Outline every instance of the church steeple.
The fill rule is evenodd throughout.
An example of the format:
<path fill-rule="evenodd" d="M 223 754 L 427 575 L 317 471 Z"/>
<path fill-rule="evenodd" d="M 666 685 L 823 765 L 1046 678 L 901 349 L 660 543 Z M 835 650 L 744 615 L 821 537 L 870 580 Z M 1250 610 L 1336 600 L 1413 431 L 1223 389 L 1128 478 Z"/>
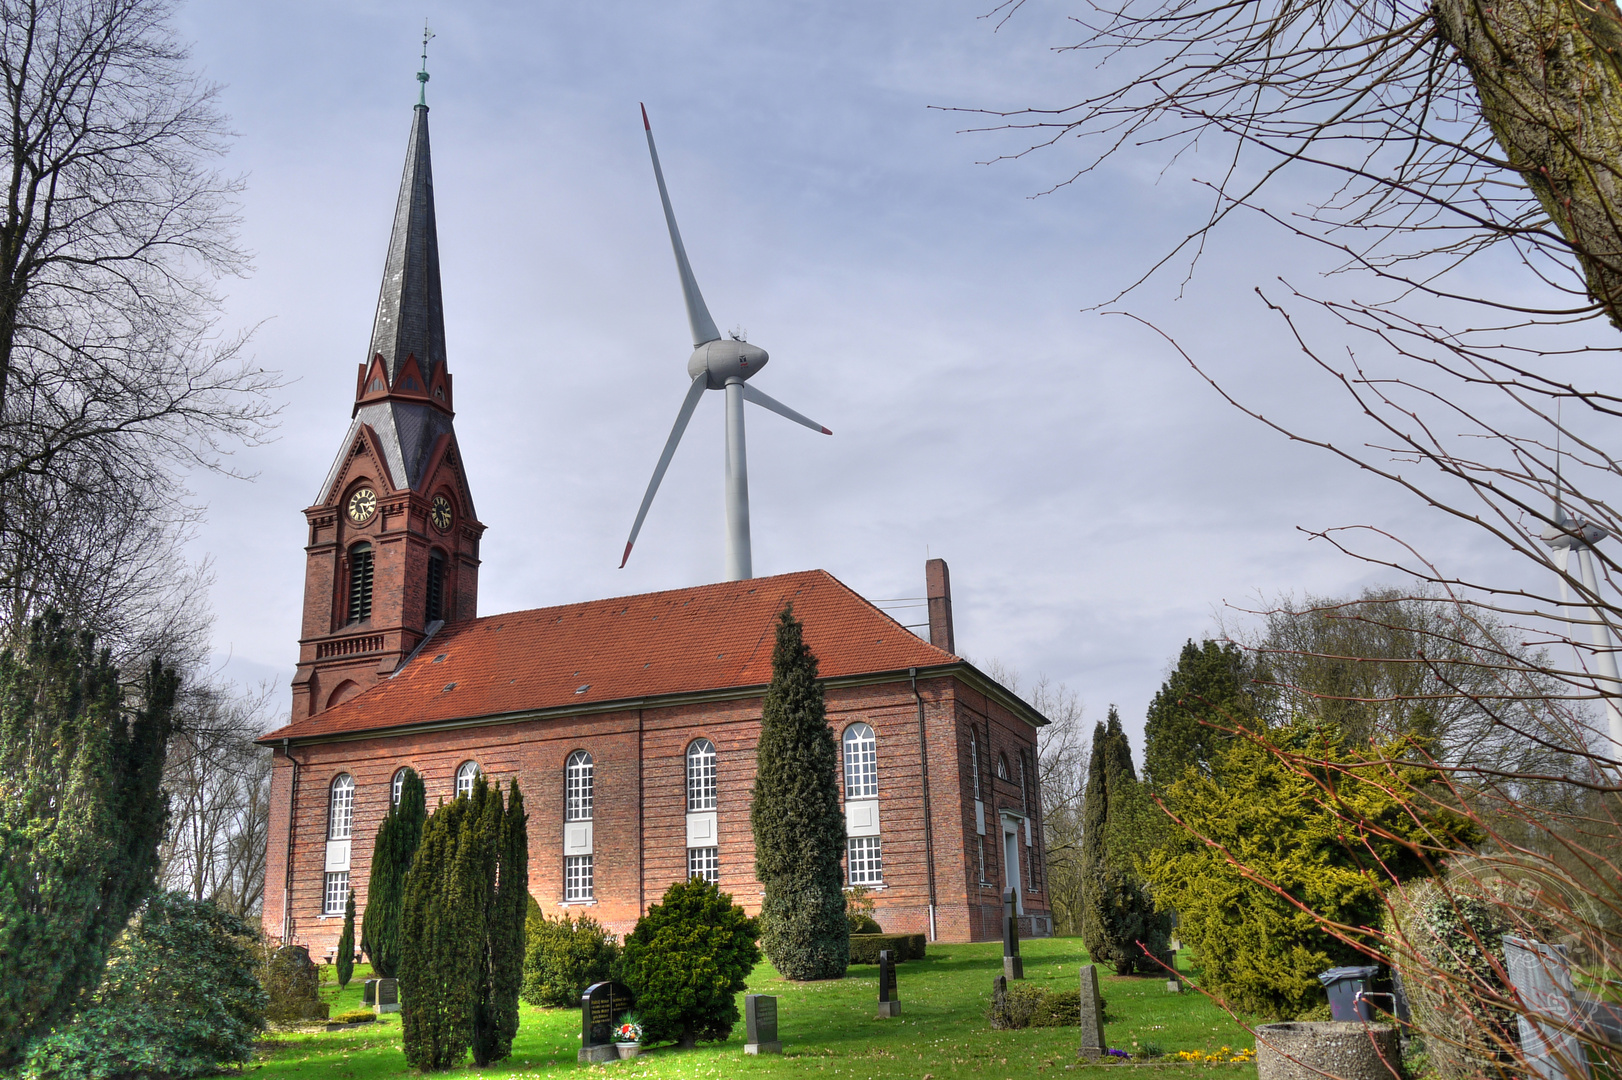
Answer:
<path fill-rule="evenodd" d="M 428 127 L 428 106 L 419 104 L 415 110 L 375 319 L 369 358 L 382 358 L 391 388 L 397 382 L 408 357 L 415 357 L 423 377 L 430 380 L 445 363 L 445 336 Z"/>
<path fill-rule="evenodd" d="M 309 527 L 304 615 L 299 668 L 294 681 L 294 719 L 325 710 L 388 677 L 440 624 L 476 617 L 478 552 L 484 525 L 477 520 L 453 426 L 451 379 L 447 365 L 426 103 L 415 107 L 367 361 L 359 366 L 351 425 L 307 516 Z"/>

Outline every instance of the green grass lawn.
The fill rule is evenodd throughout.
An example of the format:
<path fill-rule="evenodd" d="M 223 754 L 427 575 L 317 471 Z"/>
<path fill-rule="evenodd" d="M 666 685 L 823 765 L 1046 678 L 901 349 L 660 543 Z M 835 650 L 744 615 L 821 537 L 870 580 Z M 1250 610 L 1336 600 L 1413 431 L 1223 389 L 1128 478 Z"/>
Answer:
<path fill-rule="evenodd" d="M 876 1019 L 877 967 L 855 965 L 841 981 L 801 984 L 785 982 L 764 962 L 749 981 L 750 992 L 777 995 L 783 1055 L 757 1058 L 743 1055 L 744 1029 L 741 1020 L 728 1043 L 685 1050 L 657 1047 L 630 1061 L 587 1066 L 578 1064 L 580 1010 L 524 1007 L 512 1059 L 486 1070 L 457 1070 L 500 1080 L 585 1074 L 620 1077 L 695 1078 L 816 1076 L 827 1080 L 991 1078 L 1035 1075 L 1087 1067 L 1077 1056 L 1080 1035 L 1075 1028 L 992 1031 L 985 1018 L 993 978 L 1002 972 L 1000 943 L 930 945 L 928 960 L 903 964 L 898 969 L 901 1018 Z M 1108 1008 L 1108 1044 L 1130 1052 L 1150 1041 L 1169 1052 L 1249 1047 L 1254 1041 L 1239 1025 L 1197 993 L 1169 994 L 1160 978 L 1124 978 L 1100 977 Z M 395 1013 L 377 1024 L 337 1032 L 271 1035 L 250 1073 L 254 1078 L 371 1079 L 409 1074 L 400 1045 L 400 1017 Z M 1074 989 L 1085 954 L 1078 938 L 1022 942 L 1026 979 L 1056 988 Z M 322 992 L 335 1014 L 360 1006 L 360 985 L 368 969 L 362 966 L 342 993 L 329 980 Z M 1210 1066 L 1167 1065 L 1130 1069 L 1129 1076 L 1145 1080 L 1155 1073 L 1184 1075 Z M 1254 1065 L 1222 1065 L 1220 1073 L 1235 1080 L 1254 1080 Z"/>

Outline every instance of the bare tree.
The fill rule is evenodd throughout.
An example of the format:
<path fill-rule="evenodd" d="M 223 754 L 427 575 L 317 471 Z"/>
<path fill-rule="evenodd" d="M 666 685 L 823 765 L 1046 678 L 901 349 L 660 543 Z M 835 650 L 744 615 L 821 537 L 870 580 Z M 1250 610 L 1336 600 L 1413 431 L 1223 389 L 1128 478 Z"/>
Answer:
<path fill-rule="evenodd" d="M 1420 539 L 1398 535 L 1378 522 L 1316 525 L 1308 533 L 1412 583 L 1386 599 L 1335 608 L 1357 631 L 1254 644 L 1303 661 L 1287 702 L 1323 716 L 1446 714 L 1470 739 L 1385 762 L 1374 744 L 1345 770 L 1366 776 L 1385 770 L 1393 793 L 1469 819 L 1475 841 L 1399 840 L 1337 795 L 1336 769 L 1294 755 L 1266 729 L 1230 723 L 1233 738 L 1255 740 L 1320 788 L 1322 801 L 1356 832 L 1411 844 L 1434 870 L 1425 888 L 1440 890 L 1453 935 L 1441 953 L 1416 945 L 1404 916 L 1418 902 L 1365 851 L 1393 919 L 1374 939 L 1318 916 L 1323 929 L 1377 956 L 1408 965 L 1471 1018 L 1549 1019 L 1511 989 L 1499 940 L 1505 931 L 1569 946 L 1578 983 L 1614 987 L 1622 950 L 1622 753 L 1595 715 L 1622 702 L 1622 689 L 1605 676 L 1593 623 L 1622 627 L 1618 556 L 1600 538 L 1622 532 L 1622 470 L 1614 453 L 1622 393 L 1614 388 L 1615 328 L 1622 327 L 1622 63 L 1622 18 L 1613 0 L 1107 0 L 1080 18 L 1076 48 L 1100 60 L 1104 87 L 1064 105 L 996 113 L 1029 138 L 1020 154 L 1073 137 L 1092 151 L 1069 185 L 1111 156 L 1220 159 L 1209 213 L 1116 297 L 1122 299 L 1176 261 L 1193 271 L 1228 219 L 1244 213 L 1328 250 L 1336 277 L 1309 290 L 1289 284 L 1258 291 L 1265 312 L 1366 429 L 1361 441 L 1261 412 L 1233 393 L 1165 327 L 1155 327 L 1227 401 L 1297 444 L 1318 448 L 1407 492 L 1447 520 L 1487 533 L 1512 558 L 1468 576 Z M 1408 675 L 1336 685 L 1304 678 L 1381 650 L 1399 630 L 1414 648 Z M 1530 1067 L 1510 1025 L 1498 1024 L 1488 1059 L 1521 1075 Z M 1597 582 L 1550 549 L 1578 542 L 1596 544 Z M 1610 1054 L 1595 1027 L 1560 1021 L 1594 1055 Z M 1433 615 L 1399 623 L 1389 599 L 1421 601 Z M 1455 1030 L 1433 1016 L 1419 1022 L 1425 1036 L 1451 1047 Z M 1288 898 L 1292 892 L 1243 865 L 1240 873 Z M 1356 298 L 1330 281 L 1379 285 Z M 1489 958 L 1473 971 L 1457 962 L 1468 951 Z M 1515 265 L 1521 274 L 1471 272 Z"/>
<path fill-rule="evenodd" d="M 210 899 L 244 917 L 257 911 L 263 897 L 270 779 L 270 752 L 252 741 L 272 726 L 273 694 L 267 685 L 245 694 L 230 686 L 195 684 L 186 689 L 176 710 L 174 735 L 170 739 L 164 782 L 170 805 L 169 829 L 161 851 L 160 879 L 170 890 L 181 891 L 198 900 Z"/>
<path fill-rule="evenodd" d="M 273 413 L 267 398 L 277 380 L 242 358 L 243 338 L 217 338 L 218 278 L 247 268 L 237 241 L 234 199 L 241 184 L 212 168 L 228 137 L 213 87 L 198 81 L 172 28 L 167 0 L 0 0 L 0 287 L 0 588 L 7 590 L 0 612 L 13 632 L 45 603 L 109 616 L 108 637 L 152 637 L 154 620 L 137 614 L 164 609 L 177 579 L 175 555 L 192 512 L 174 475 L 179 467 L 221 468 L 232 445 L 261 438 Z"/>

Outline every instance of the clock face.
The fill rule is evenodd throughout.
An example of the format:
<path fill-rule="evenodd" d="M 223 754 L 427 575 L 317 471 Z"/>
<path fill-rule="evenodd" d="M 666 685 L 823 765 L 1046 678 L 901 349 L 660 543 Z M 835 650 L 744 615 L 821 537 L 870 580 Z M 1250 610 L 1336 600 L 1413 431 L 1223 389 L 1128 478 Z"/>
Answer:
<path fill-rule="evenodd" d="M 374 515 L 377 505 L 377 495 L 372 489 L 363 487 L 352 494 L 347 505 L 346 512 L 351 521 L 356 524 L 361 524 L 367 521 Z"/>
<path fill-rule="evenodd" d="M 448 532 L 453 522 L 453 513 L 451 501 L 445 495 L 437 495 L 433 500 L 430 513 L 431 521 L 435 528 L 442 533 Z"/>

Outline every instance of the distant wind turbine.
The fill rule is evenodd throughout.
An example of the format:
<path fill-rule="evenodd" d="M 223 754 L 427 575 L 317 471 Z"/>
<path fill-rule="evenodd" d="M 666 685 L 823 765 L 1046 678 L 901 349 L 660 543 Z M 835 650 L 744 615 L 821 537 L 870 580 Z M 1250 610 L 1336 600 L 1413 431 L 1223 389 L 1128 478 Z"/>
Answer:
<path fill-rule="evenodd" d="M 1573 604 L 1567 578 L 1568 574 L 1581 581 L 1590 599 L 1585 602 L 1592 612 L 1588 622 L 1594 657 L 1604 698 L 1611 746 L 1608 756 L 1622 760 L 1622 713 L 1617 703 L 1622 694 L 1622 680 L 1619 676 L 1614 639 L 1598 603 L 1599 586 L 1591 547 L 1609 535 L 1605 529 L 1593 523 L 1568 517 L 1557 502 L 1554 522 L 1543 531 L 1542 540 L 1553 550 L 1557 568 L 1560 572 L 1561 603 L 1570 611 Z M 1569 566 L 1573 556 L 1577 565 L 1574 570 Z"/>
<path fill-rule="evenodd" d="M 723 339 L 706 306 L 689 263 L 674 215 L 644 105 L 642 114 L 655 176 L 667 223 L 695 346 L 686 367 L 692 380 L 640 506 L 622 557 L 621 569 L 625 566 L 655 495 L 700 397 L 706 389 L 726 391 L 726 447 L 725 502 L 727 529 L 726 566 L 727 581 L 752 578 L 744 415 L 743 404 L 745 399 L 825 435 L 832 432 L 746 383 L 769 361 L 768 352 L 743 340 L 741 334 Z"/>

